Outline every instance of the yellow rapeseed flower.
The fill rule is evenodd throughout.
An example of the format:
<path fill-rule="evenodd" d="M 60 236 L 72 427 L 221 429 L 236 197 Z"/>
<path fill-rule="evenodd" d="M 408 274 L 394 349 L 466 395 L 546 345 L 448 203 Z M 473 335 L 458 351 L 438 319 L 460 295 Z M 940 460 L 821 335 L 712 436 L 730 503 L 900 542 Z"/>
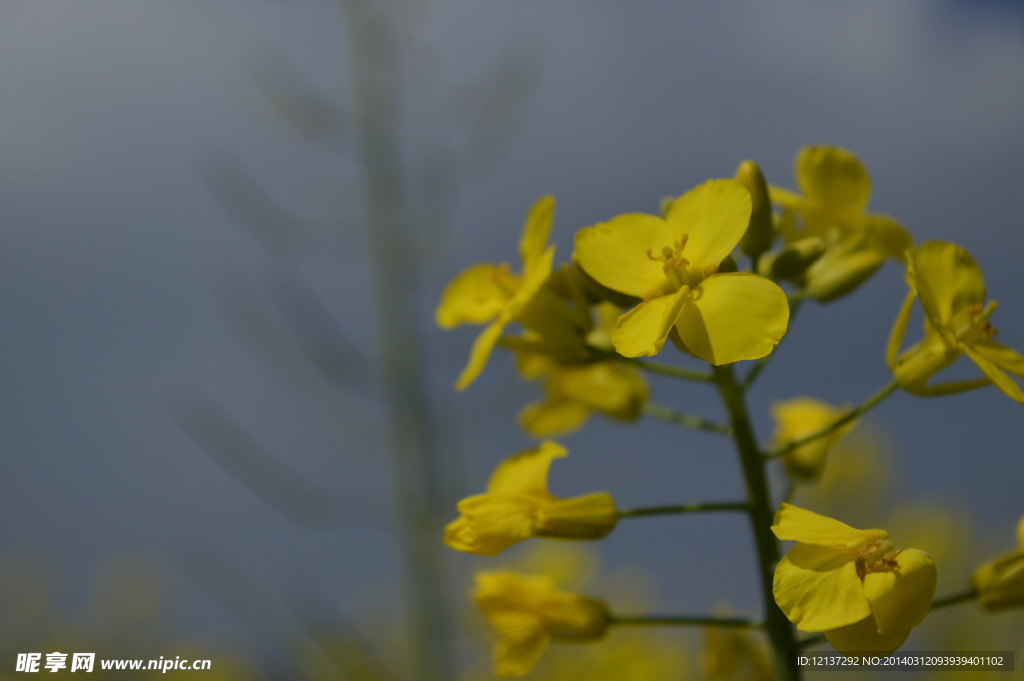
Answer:
<path fill-rule="evenodd" d="M 734 179 L 708 181 L 674 200 L 665 218 L 639 213 L 620 215 L 607 222 L 582 229 L 576 234 L 576 255 L 583 270 L 603 286 L 644 300 L 619 318 L 610 335 L 617 352 L 629 358 L 659 353 L 673 328 L 690 353 L 714 365 L 767 356 L 786 332 L 789 316 L 788 300 L 781 288 L 764 277 L 748 273 L 718 273 L 718 268 L 744 235 L 749 220 L 752 205 L 749 192 Z"/>
<path fill-rule="evenodd" d="M 776 423 L 774 438 L 774 446 L 779 447 L 811 435 L 831 425 L 848 413 L 848 408 L 837 408 L 819 400 L 807 397 L 797 397 L 790 400 L 772 404 L 772 415 Z M 796 448 L 781 458 L 786 471 L 790 476 L 807 480 L 818 480 L 824 469 L 826 454 L 830 448 L 856 425 L 856 420 L 839 428 L 830 434 Z"/>
<path fill-rule="evenodd" d="M 544 537 L 570 539 L 599 539 L 610 533 L 617 524 L 618 515 L 612 496 L 603 492 L 562 499 L 551 495 L 547 488 L 547 476 L 552 460 L 567 456 L 567 450 L 555 442 L 543 441 L 538 448 L 519 453 L 502 462 L 491 476 L 486 493 L 472 496 L 459 502 L 457 508 L 461 515 L 445 527 L 444 542 L 455 550 L 487 556 L 492 556 L 529 537 Z"/>
<path fill-rule="evenodd" d="M 1019 521 L 1017 529 L 1018 549 L 981 566 L 972 574 L 972 583 L 979 596 L 979 601 L 982 608 L 989 611 L 997 611 L 1017 607 L 1024 607 L 1024 516 Z"/>
<path fill-rule="evenodd" d="M 899 385 L 909 392 L 924 396 L 943 395 L 993 384 L 1014 400 L 1024 404 L 1024 391 L 1006 372 L 1024 378 L 1024 356 L 992 339 L 996 332 L 988 319 L 998 305 L 993 301 L 986 303 L 986 289 L 981 269 L 969 252 L 954 243 L 929 241 L 910 254 L 907 275 L 910 289 L 892 331 L 887 350 L 887 360 Z M 986 376 L 982 378 L 930 386 L 928 382 L 933 375 L 952 364 L 965 353 Z M 915 297 L 920 300 L 925 315 L 924 338 L 903 353 L 899 353 Z"/>
<path fill-rule="evenodd" d="M 836 520 L 784 503 L 776 514 L 772 530 L 779 539 L 799 542 L 780 560 L 775 572 L 774 598 L 789 620 L 804 632 L 824 632 L 827 639 L 840 652 L 862 651 L 888 654 L 901 646 L 913 627 L 921 623 L 930 610 L 936 588 L 937 574 L 934 562 L 923 550 L 896 548 L 882 529 L 858 530 Z"/>
<path fill-rule="evenodd" d="M 476 588 L 473 598 L 500 637 L 494 652 L 494 671 L 498 676 L 507 677 L 521 676 L 529 672 L 552 641 L 594 641 L 604 636 L 609 625 L 609 614 L 604 604 L 596 600 L 558 589 L 550 577 L 538 575 L 521 575 L 508 571 L 489 571 L 476 574 Z"/>
<path fill-rule="evenodd" d="M 889 216 L 866 212 L 872 190 L 871 179 L 861 161 L 851 152 L 833 146 L 812 146 L 801 149 L 796 158 L 796 183 L 802 195 L 773 185 L 770 189 L 772 201 L 784 208 L 780 231 L 788 244 L 812 237 L 822 239 L 826 247 L 825 253 L 805 270 L 804 283 L 811 295 L 820 301 L 828 301 L 850 292 L 874 273 L 887 258 L 903 260 L 907 250 L 913 247 L 912 237 L 898 222 Z M 801 227 L 797 227 L 793 218 L 796 214 L 800 217 Z"/>
<path fill-rule="evenodd" d="M 523 267 L 522 274 L 516 275 L 508 264 L 496 265 L 489 263 L 478 264 L 464 271 L 447 286 L 435 314 L 436 323 L 442 328 L 449 329 L 464 323 L 488 325 L 480 334 L 473 345 L 468 363 L 459 378 L 455 388 L 462 390 L 472 383 L 484 368 L 491 352 L 506 326 L 534 297 L 551 273 L 555 247 L 547 245 L 552 225 L 555 201 L 552 196 L 544 196 L 533 205 L 527 218 L 519 246 Z"/>

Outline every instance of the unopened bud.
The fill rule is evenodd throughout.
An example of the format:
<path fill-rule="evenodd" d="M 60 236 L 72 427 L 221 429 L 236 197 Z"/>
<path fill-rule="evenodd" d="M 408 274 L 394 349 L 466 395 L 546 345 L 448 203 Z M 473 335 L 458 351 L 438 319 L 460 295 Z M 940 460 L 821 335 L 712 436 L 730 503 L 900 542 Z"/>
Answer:
<path fill-rule="evenodd" d="M 739 164 L 734 178 L 750 191 L 752 206 L 751 216 L 747 230 L 740 244 L 742 252 L 749 257 L 755 258 L 766 252 L 770 248 L 775 237 L 775 232 L 772 213 L 767 184 L 763 174 L 759 167 L 754 161 L 746 160 Z"/>
<path fill-rule="evenodd" d="M 794 280 L 802 276 L 812 264 L 826 252 L 826 243 L 819 237 L 806 237 L 789 244 L 775 255 L 770 264 L 770 275 L 772 279 Z"/>

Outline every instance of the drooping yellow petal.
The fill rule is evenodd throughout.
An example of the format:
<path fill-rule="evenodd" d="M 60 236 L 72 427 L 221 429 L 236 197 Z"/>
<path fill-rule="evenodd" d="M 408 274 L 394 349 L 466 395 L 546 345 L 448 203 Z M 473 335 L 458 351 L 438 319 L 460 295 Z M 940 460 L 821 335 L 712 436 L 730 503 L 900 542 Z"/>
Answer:
<path fill-rule="evenodd" d="M 972 343 L 972 349 L 978 354 L 983 356 L 998 367 L 1024 379 L 1024 357 L 1011 348 L 991 339 L 984 339 Z"/>
<path fill-rule="evenodd" d="M 611 339 L 616 350 L 625 357 L 634 357 L 654 355 L 660 352 L 673 326 L 676 322 L 690 295 L 690 290 L 685 286 L 674 294 L 662 296 L 642 303 L 625 314 L 621 316 L 611 332 Z"/>
<path fill-rule="evenodd" d="M 468 268 L 448 284 L 442 295 L 442 299 L 435 313 L 435 321 L 441 328 L 449 329 L 461 324 L 482 324 L 494 318 L 500 313 L 511 297 L 511 293 L 508 287 L 518 285 L 518 277 L 510 273 L 508 266 L 482 263 Z"/>
<path fill-rule="evenodd" d="M 551 273 L 556 248 L 553 244 L 535 258 L 528 266 L 524 268 L 520 285 L 507 303 L 504 314 L 512 318 L 529 303 L 537 294 Z"/>
<path fill-rule="evenodd" d="M 902 634 L 921 623 L 930 611 L 936 589 L 937 573 L 934 561 L 927 553 L 916 549 L 905 549 L 896 558 L 897 568 L 893 571 L 868 573 L 864 579 L 864 594 L 870 602 L 879 633 L 883 636 L 892 636 Z"/>
<path fill-rule="evenodd" d="M 830 146 L 814 146 L 801 149 L 796 160 L 796 176 L 798 186 L 811 203 L 831 213 L 841 216 L 853 216 L 861 214 L 866 210 L 872 191 L 871 180 L 864 166 L 856 155 L 844 149 Z"/>
<path fill-rule="evenodd" d="M 741 360 L 757 359 L 769 354 L 786 332 L 789 318 L 789 307 L 787 297 L 781 288 L 773 282 L 757 275 L 744 273 L 711 275 L 696 288 L 679 316 L 676 327 L 685 345 L 696 356 L 714 365 L 726 364 Z"/>
<path fill-rule="evenodd" d="M 970 253 L 956 244 L 947 242 L 927 241 L 912 254 L 910 263 L 913 279 L 924 310 L 931 323 L 941 331 L 947 330 L 955 314 L 971 305 L 982 305 L 985 300 L 986 290 L 982 271 Z"/>
<path fill-rule="evenodd" d="M 523 676 L 532 670 L 552 639 L 552 635 L 546 631 L 538 631 L 527 637 L 520 639 L 502 638 L 494 649 L 494 672 L 497 676 L 506 678 Z"/>
<path fill-rule="evenodd" d="M 975 350 L 969 344 L 966 348 L 967 354 L 982 371 L 989 380 L 1005 394 L 1019 403 L 1024 404 L 1024 392 L 1015 380 L 1009 376 L 996 364 Z"/>
<path fill-rule="evenodd" d="M 790 621 L 803 631 L 813 632 L 830 630 L 851 624 L 867 617 L 871 612 L 870 605 L 863 592 L 863 586 L 857 574 L 854 556 L 846 550 L 798 543 L 780 561 L 775 571 L 773 591 L 776 602 Z"/>
<path fill-rule="evenodd" d="M 836 650 L 844 654 L 859 653 L 868 653 L 879 656 L 886 656 L 901 647 L 908 637 L 911 629 L 891 635 L 883 635 L 879 633 L 874 617 L 870 616 L 859 622 L 837 629 L 825 632 L 825 637 Z"/>
<path fill-rule="evenodd" d="M 477 378 L 484 368 L 494 347 L 501 335 L 509 320 L 505 315 L 501 315 L 480 333 L 473 344 L 467 364 L 461 373 L 455 387 L 459 390 L 463 390 L 471 384 Z"/>
<path fill-rule="evenodd" d="M 537 448 L 521 452 L 503 461 L 491 475 L 487 488 L 487 494 L 526 494 L 544 497 L 548 496 L 547 479 L 551 463 L 556 459 L 565 457 L 569 454 L 565 447 L 553 441 L 543 441 Z"/>
<path fill-rule="evenodd" d="M 690 267 L 702 271 L 709 265 L 718 266 L 724 258 L 730 254 L 743 236 L 749 223 L 751 212 L 751 199 L 749 191 L 734 179 L 709 180 L 685 193 L 673 203 L 667 216 L 667 221 L 675 238 L 684 233 L 689 236 L 682 254 L 690 263 Z"/>
<path fill-rule="evenodd" d="M 590 409 L 582 403 L 569 400 L 549 400 L 529 404 L 521 411 L 518 418 L 520 426 L 532 437 L 550 437 L 564 435 L 575 431 L 581 427 L 589 417 Z"/>
<path fill-rule="evenodd" d="M 552 227 L 555 204 L 555 198 L 550 195 L 544 195 L 531 208 L 526 220 L 519 246 L 520 255 L 525 271 L 530 269 L 532 264 L 543 254 L 548 243 Z"/>
<path fill-rule="evenodd" d="M 517 495 L 504 495 L 484 494 L 467 498 L 458 503 L 458 509 L 461 516 L 445 526 L 444 543 L 455 550 L 486 556 L 494 556 L 515 544 L 530 538 L 533 532 L 538 505 L 527 498 Z"/>
<path fill-rule="evenodd" d="M 905 298 L 893 327 L 891 331 L 886 351 L 886 361 L 890 369 L 894 369 L 896 365 L 896 360 L 903 342 L 916 294 L 915 290 L 910 290 Z"/>
<path fill-rule="evenodd" d="M 577 260 L 584 271 L 602 285 L 622 293 L 643 298 L 653 291 L 661 291 L 667 283 L 662 262 L 649 257 L 648 253 L 656 257 L 661 254 L 663 247 L 674 247 L 681 234 L 672 233 L 666 220 L 647 214 L 633 213 L 616 216 L 607 222 L 591 226 L 578 231 L 575 238 L 575 251 Z"/>
<path fill-rule="evenodd" d="M 792 540 L 807 544 L 836 548 L 849 548 L 861 543 L 887 539 L 889 535 L 883 530 L 876 529 L 866 530 L 858 530 L 839 521 L 784 502 L 777 511 L 771 529 L 780 540 Z"/>
<path fill-rule="evenodd" d="M 913 238 L 907 230 L 897 221 L 893 218 L 882 214 L 866 214 L 859 223 L 859 227 L 867 236 L 867 240 L 871 245 L 873 249 L 883 253 L 888 257 L 897 260 L 905 261 L 908 256 L 908 252 L 913 248 Z"/>

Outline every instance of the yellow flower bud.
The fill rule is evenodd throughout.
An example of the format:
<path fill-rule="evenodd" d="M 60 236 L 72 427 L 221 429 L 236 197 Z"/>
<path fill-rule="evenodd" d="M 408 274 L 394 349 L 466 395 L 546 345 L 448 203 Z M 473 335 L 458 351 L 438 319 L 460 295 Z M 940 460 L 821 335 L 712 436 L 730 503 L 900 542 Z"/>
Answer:
<path fill-rule="evenodd" d="M 774 446 L 782 446 L 813 434 L 831 425 L 844 416 L 850 410 L 842 408 L 837 408 L 815 399 L 807 397 L 798 397 L 787 401 L 775 403 L 772 407 L 772 414 L 776 424 L 774 439 Z M 781 458 L 786 471 L 790 476 L 808 480 L 817 480 L 824 470 L 826 454 L 831 446 L 845 435 L 856 425 L 856 420 L 839 428 L 829 435 L 818 439 L 796 448 Z"/>
<path fill-rule="evenodd" d="M 1018 539 L 1019 545 L 1017 550 L 985 564 L 978 568 L 972 576 L 972 584 L 978 594 L 981 608 L 993 612 L 1011 608 L 1024 606 L 1024 516 L 1018 524 Z"/>
<path fill-rule="evenodd" d="M 547 475 L 552 461 L 569 454 L 565 448 L 552 441 L 544 441 L 538 448 L 525 451 L 511 457 L 498 466 L 492 475 L 485 493 L 469 497 L 459 502 L 457 508 L 461 515 L 444 529 L 444 542 L 456 550 L 488 556 L 494 555 L 519 542 L 534 536 L 567 539 L 599 539 L 610 533 L 617 524 L 618 516 L 612 497 L 606 493 L 595 493 L 562 500 L 550 494 L 547 488 Z"/>
<path fill-rule="evenodd" d="M 755 162 L 750 160 L 740 162 L 734 177 L 751 193 L 752 209 L 748 227 L 740 243 L 741 250 L 747 256 L 756 257 L 767 251 L 771 246 L 775 236 L 775 230 L 767 183 L 761 170 Z"/>

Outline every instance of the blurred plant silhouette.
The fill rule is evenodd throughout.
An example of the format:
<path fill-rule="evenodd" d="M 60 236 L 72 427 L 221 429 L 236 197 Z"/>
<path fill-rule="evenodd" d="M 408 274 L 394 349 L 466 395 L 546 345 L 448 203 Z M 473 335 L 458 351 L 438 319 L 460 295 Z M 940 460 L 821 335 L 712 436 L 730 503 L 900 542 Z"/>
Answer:
<path fill-rule="evenodd" d="M 200 171 L 212 193 L 272 262 L 273 273 L 258 286 L 233 278 L 219 286 L 225 316 L 238 338 L 271 375 L 300 394 L 341 453 L 374 453 L 391 480 L 391 501 L 360 488 L 335 489 L 304 477 L 202 390 L 178 397 L 171 407 L 175 420 L 214 460 L 261 499 L 297 524 L 320 528 L 373 526 L 397 530 L 403 552 L 410 663 L 366 641 L 339 608 L 318 619 L 268 592 L 212 549 L 195 548 L 186 562 L 192 578 L 241 618 L 292 653 L 318 641 L 321 660 L 303 665 L 311 678 L 446 680 L 453 678 L 453 611 L 440 536 L 443 518 L 460 493 L 458 441 L 446 397 L 433 394 L 421 281 L 446 242 L 460 185 L 481 179 L 496 166 L 525 115 L 538 70 L 533 60 L 513 53 L 455 92 L 422 92 L 436 87 L 428 46 L 420 35 L 429 4 L 421 0 L 338 0 L 344 39 L 347 92 L 338 99 L 320 90 L 279 52 L 249 70 L 258 97 L 257 113 L 284 132 L 354 169 L 326 179 L 332 188 L 327 214 L 301 217 L 275 199 L 276 187 L 266 187 L 229 151 L 209 156 Z M 312 261 L 344 269 L 360 262 L 369 269 L 369 285 L 344 296 L 366 295 L 373 325 L 370 343 L 355 342 L 345 322 L 337 320 L 331 304 L 304 276 L 303 267 Z M 323 599 L 305 599 L 323 611 Z"/>

